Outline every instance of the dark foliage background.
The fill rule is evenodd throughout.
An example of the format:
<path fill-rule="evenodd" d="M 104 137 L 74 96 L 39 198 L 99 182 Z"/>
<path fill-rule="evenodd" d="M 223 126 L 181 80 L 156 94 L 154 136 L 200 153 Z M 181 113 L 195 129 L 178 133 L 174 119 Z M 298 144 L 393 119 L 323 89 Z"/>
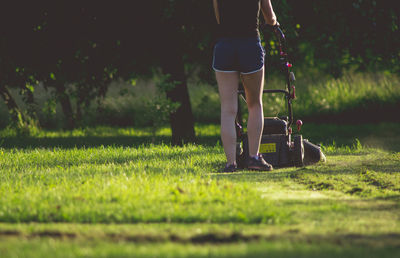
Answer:
<path fill-rule="evenodd" d="M 90 1 L 9 1 L 3 4 L 0 15 L 0 94 L 6 104 L 11 116 L 10 124 L 18 126 L 35 121 L 35 112 L 33 108 L 23 112 L 18 106 L 10 92 L 10 88 L 19 89 L 28 107 L 36 105 L 33 93 L 35 86 L 41 83 L 47 88 L 54 89 L 56 102 L 61 105 L 65 118 L 64 128 L 70 129 L 80 125 L 86 109 L 94 100 L 98 102 L 97 120 L 101 124 L 102 110 L 101 100 L 105 97 L 111 81 L 118 79 L 126 81 L 153 75 L 155 71 L 170 75 L 169 84 L 175 86 L 162 89 L 169 100 L 179 104 L 179 108 L 170 114 L 170 122 L 173 133 L 173 143 L 194 140 L 193 117 L 187 87 L 187 80 L 195 71 L 199 80 L 213 82 L 213 76 L 210 67 L 216 24 L 213 16 L 212 1 L 186 0 L 120 1 Z M 384 70 L 393 73 L 400 72 L 399 5 L 393 0 L 333 0 L 282 0 L 273 2 L 278 18 L 288 37 L 291 57 L 300 66 L 321 71 L 338 77 L 347 69 L 366 71 Z M 267 30 L 264 34 L 267 49 L 274 56 L 275 45 L 271 34 Z M 67 88 L 71 83 L 75 86 L 73 90 Z"/>

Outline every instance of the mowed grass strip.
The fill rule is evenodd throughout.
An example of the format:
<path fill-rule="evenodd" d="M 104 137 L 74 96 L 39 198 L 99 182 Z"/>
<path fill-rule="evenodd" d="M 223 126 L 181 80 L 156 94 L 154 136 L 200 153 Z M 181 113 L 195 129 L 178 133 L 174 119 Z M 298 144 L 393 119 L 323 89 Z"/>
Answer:
<path fill-rule="evenodd" d="M 109 147 L 74 149 L 59 149 L 0 150 L 0 222 L 54 222 L 107 223 L 170 222 L 212 222 L 277 223 L 290 220 L 290 216 L 271 202 L 261 196 L 257 190 L 244 183 L 233 183 L 228 180 L 213 180 L 210 173 L 217 171 L 223 163 L 224 156 L 220 147 L 187 146 L 180 148 L 175 148 L 165 145 L 154 145 L 135 148 Z"/>

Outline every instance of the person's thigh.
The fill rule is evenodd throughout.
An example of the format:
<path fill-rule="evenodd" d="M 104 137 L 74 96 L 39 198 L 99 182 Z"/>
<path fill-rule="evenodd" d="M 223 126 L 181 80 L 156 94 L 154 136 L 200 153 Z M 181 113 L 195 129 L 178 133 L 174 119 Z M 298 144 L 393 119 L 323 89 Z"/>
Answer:
<path fill-rule="evenodd" d="M 233 113 L 237 112 L 237 94 L 239 82 L 239 72 L 216 72 L 216 77 L 218 85 L 219 92 L 221 104 L 221 112 L 226 112 Z"/>
<path fill-rule="evenodd" d="M 246 95 L 246 100 L 249 106 L 251 106 L 254 104 L 258 104 L 262 103 L 262 94 L 264 82 L 264 68 L 262 67 L 259 71 L 249 74 L 241 74 L 241 76 Z"/>

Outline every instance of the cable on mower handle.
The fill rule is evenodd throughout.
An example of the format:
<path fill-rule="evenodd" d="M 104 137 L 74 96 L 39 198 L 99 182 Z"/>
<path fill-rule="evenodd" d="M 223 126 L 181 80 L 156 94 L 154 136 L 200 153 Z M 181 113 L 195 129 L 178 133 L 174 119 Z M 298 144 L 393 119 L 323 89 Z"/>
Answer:
<path fill-rule="evenodd" d="M 271 26 L 274 33 L 278 41 L 280 59 L 281 63 L 281 67 L 286 79 L 287 89 L 284 93 L 286 95 L 289 115 L 288 127 L 290 127 L 293 123 L 292 100 L 296 98 L 295 93 L 295 86 L 291 84 L 294 83 L 295 79 L 294 73 L 291 72 L 290 69 L 292 65 L 288 60 L 287 47 L 286 42 L 286 38 L 278 22 L 275 26 Z M 271 92 L 271 90 L 266 90 L 266 92 Z"/>

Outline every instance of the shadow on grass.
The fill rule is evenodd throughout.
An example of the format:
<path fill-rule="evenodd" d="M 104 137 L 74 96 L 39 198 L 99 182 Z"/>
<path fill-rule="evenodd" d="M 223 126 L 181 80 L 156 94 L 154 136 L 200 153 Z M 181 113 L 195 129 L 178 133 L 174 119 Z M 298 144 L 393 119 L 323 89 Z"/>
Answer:
<path fill-rule="evenodd" d="M 332 145 L 353 147 L 357 139 L 361 141 L 362 146 L 375 147 L 394 152 L 400 152 L 400 123 L 388 123 L 386 124 L 343 125 L 329 124 L 306 124 L 301 132 L 303 138 L 307 138 L 313 143 L 328 146 Z M 11 136 L 0 139 L 0 148 L 11 149 L 16 148 L 21 149 L 44 148 L 53 148 L 55 147 L 64 149 L 77 148 L 107 146 L 138 147 L 136 146 L 155 144 L 162 144 L 171 145 L 171 137 L 166 135 L 154 138 L 150 135 L 146 136 L 125 135 L 105 136 L 88 135 L 86 136 L 45 137 L 26 137 Z M 216 130 L 216 135 L 199 135 L 195 144 L 206 146 L 214 146 L 222 141 Z M 210 131 L 215 129 L 212 125 Z"/>
<path fill-rule="evenodd" d="M 154 139 L 150 136 L 78 136 L 56 137 L 16 137 L 7 137 L 0 140 L 0 148 L 8 149 L 12 149 L 55 148 L 67 149 L 78 148 L 87 148 L 104 146 L 125 147 L 133 147 L 164 144 L 169 145 L 171 144 L 171 137 L 167 136 L 158 136 Z M 377 137 L 371 138 L 367 138 L 361 139 L 361 144 L 364 146 L 381 148 L 381 149 L 393 152 L 400 152 L 400 137 L 387 137 L 381 138 Z M 353 148 L 356 138 L 350 138 L 344 137 L 336 139 L 329 137 L 325 139 L 316 137 L 313 138 L 309 137 L 307 138 L 314 139 L 312 143 L 318 143 L 326 146 L 330 145 L 334 142 L 337 146 Z M 220 143 L 220 136 L 199 136 L 194 144 L 205 146 L 213 147 Z M 357 153 L 343 153 L 339 151 L 339 153 L 333 153 L 329 155 L 357 155 Z M 361 155 L 365 153 L 358 153 Z"/>
<path fill-rule="evenodd" d="M 305 124 L 301 133 L 303 134 L 303 138 L 308 139 L 312 142 L 317 144 L 321 144 L 326 146 L 335 143 L 335 145 L 344 147 L 346 146 L 351 147 L 355 144 L 357 139 L 361 142 L 362 146 L 367 147 L 379 148 L 385 150 L 393 152 L 400 152 L 400 123 L 361 124 L 348 125 L 338 124 L 314 124 Z"/>
<path fill-rule="evenodd" d="M 294 178 L 298 175 L 316 174 L 323 175 L 351 175 L 349 174 L 359 175 L 362 170 L 363 172 L 363 166 L 355 169 L 350 167 L 346 168 L 341 166 L 334 170 L 321 169 L 321 167 L 313 168 L 301 168 L 281 169 L 283 170 L 276 169 L 275 172 L 257 172 L 241 171 L 233 173 L 213 173 L 212 177 L 216 179 L 223 179 L 232 181 L 237 182 L 259 182 L 276 181 L 280 181 L 286 178 Z M 398 172 L 398 168 L 400 164 L 396 164 L 382 165 L 377 164 L 368 166 L 368 169 L 374 170 L 375 169 L 377 173 L 394 173 Z"/>
<path fill-rule="evenodd" d="M 396 158 L 386 157 L 377 157 L 376 159 L 368 160 L 354 160 L 350 159 L 346 164 L 342 163 L 328 164 L 321 163 L 318 165 L 299 168 L 294 167 L 277 169 L 271 172 L 256 172 L 243 170 L 233 173 L 213 173 L 212 177 L 216 179 L 222 179 L 237 182 L 258 182 L 277 181 L 281 181 L 286 178 L 295 180 L 300 177 L 304 177 L 316 175 L 322 176 L 349 175 L 359 175 L 367 170 L 373 171 L 374 173 L 381 174 L 393 174 L 398 173 L 400 165 L 400 160 Z"/>
<path fill-rule="evenodd" d="M 22 239 L 27 240 L 46 241 L 50 240 L 59 241 L 52 244 L 63 243 L 67 245 L 78 240 L 85 243 L 91 243 L 93 241 L 110 244 L 119 243 L 119 248 L 126 244 L 160 244 L 164 243 L 206 245 L 243 244 L 247 242 L 248 246 L 246 254 L 240 254 L 218 255 L 218 257 L 334 257 L 399 257 L 395 254 L 400 254 L 400 250 L 398 247 L 400 243 L 400 234 L 396 233 L 376 234 L 338 233 L 336 234 L 306 234 L 296 231 L 290 231 L 279 234 L 245 234 L 238 232 L 220 233 L 222 232 L 211 232 L 191 234 L 187 236 L 183 236 L 167 232 L 161 232 L 161 234 L 129 233 L 107 233 L 100 236 L 84 235 L 83 236 L 74 232 L 64 232 L 55 230 L 49 231 L 37 231 L 26 233 L 15 230 L 0 231 L 0 235 L 6 243 L 11 240 Z M 213 257 L 211 254 L 206 257 Z"/>
<path fill-rule="evenodd" d="M 211 178 L 228 180 L 234 182 L 258 182 L 275 181 L 279 181 L 290 176 L 290 175 L 294 173 L 293 171 L 282 171 L 276 170 L 276 172 L 257 172 L 241 171 L 233 173 L 215 173 L 210 176 L 213 177 Z"/>
<path fill-rule="evenodd" d="M 13 148 L 22 149 L 45 148 L 58 148 L 65 149 L 98 147 L 102 146 L 129 147 L 133 147 L 144 146 L 153 144 L 157 145 L 162 144 L 171 145 L 171 137 L 167 136 L 158 136 L 154 139 L 150 136 L 105 136 L 107 137 L 99 136 L 84 136 L 80 137 L 74 136 L 68 136 L 66 137 L 8 137 L 0 140 L 0 147 L 6 149 L 15 149 Z M 203 136 L 197 138 L 196 144 L 207 146 L 215 146 L 220 141 L 218 136 Z"/>

